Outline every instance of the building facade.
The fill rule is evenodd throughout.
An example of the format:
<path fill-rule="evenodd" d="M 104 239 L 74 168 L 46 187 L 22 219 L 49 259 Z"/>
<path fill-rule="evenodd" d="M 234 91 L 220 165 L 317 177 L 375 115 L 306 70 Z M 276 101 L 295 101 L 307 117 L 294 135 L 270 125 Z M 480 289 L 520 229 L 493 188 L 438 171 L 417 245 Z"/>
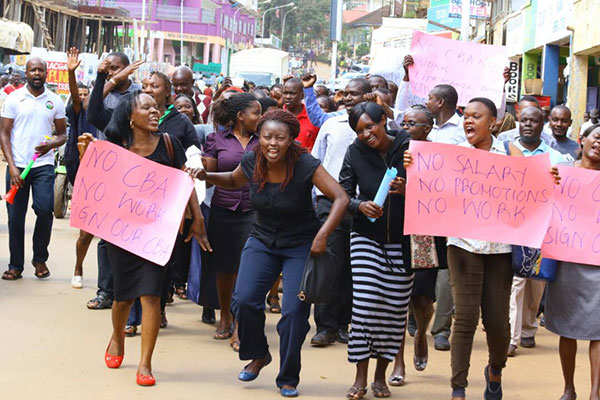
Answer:
<path fill-rule="evenodd" d="M 566 103 L 573 112 L 573 132 L 577 133 L 582 122 L 584 112 L 599 107 L 600 65 L 600 28 L 597 23 L 600 0 L 495 0 L 492 5 L 492 16 L 489 26 L 488 43 L 504 45 L 508 47 L 511 61 L 512 78 L 508 88 L 509 100 L 515 101 L 524 94 L 537 95 L 542 104 L 550 106 Z"/>
<path fill-rule="evenodd" d="M 141 49 L 150 62 L 166 62 L 174 65 L 187 64 L 196 71 L 207 72 L 208 65 L 212 67 L 211 72 L 215 72 L 215 66 L 228 64 L 228 58 L 232 51 L 253 47 L 256 27 L 256 0 L 236 1 L 204 0 L 130 0 L 103 0 L 103 5 L 127 10 L 130 18 L 139 21 L 137 34 L 145 38 Z M 142 24 L 142 16 L 147 23 Z M 181 33 L 183 19 L 183 36 Z"/>

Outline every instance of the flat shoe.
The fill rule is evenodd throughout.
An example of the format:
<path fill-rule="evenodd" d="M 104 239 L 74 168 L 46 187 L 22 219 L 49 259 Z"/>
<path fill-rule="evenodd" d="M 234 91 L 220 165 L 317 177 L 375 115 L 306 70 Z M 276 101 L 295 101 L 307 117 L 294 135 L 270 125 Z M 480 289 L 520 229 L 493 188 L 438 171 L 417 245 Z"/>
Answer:
<path fill-rule="evenodd" d="M 400 375 L 392 375 L 388 380 L 388 384 L 391 386 L 402 386 L 405 384 L 405 380 L 404 376 Z"/>
<path fill-rule="evenodd" d="M 490 386 L 491 383 L 489 379 L 489 366 L 486 366 L 484 370 L 484 375 L 486 383 L 486 388 L 484 394 L 484 400 L 501 400 L 503 396 L 501 383 L 499 384 L 497 389 L 496 390 L 492 390 Z"/>
<path fill-rule="evenodd" d="M 140 386 L 154 386 L 156 382 L 155 378 L 151 375 L 145 375 L 137 372 L 136 377 L 136 383 Z"/>
<path fill-rule="evenodd" d="M 73 288 L 79 289 L 83 287 L 83 283 L 82 276 L 73 276 L 71 282 L 72 289 Z"/>
<path fill-rule="evenodd" d="M 298 390 L 295 388 L 290 389 L 282 388 L 280 391 L 282 397 L 298 397 Z"/>
<path fill-rule="evenodd" d="M 414 366 L 417 371 L 423 371 L 426 369 L 428 362 L 428 358 L 426 357 L 420 357 L 414 356 L 413 358 L 413 362 Z"/>
<path fill-rule="evenodd" d="M 245 382 L 249 382 L 255 380 L 258 376 L 261 370 L 272 362 L 272 357 L 270 353 L 268 353 L 266 357 L 265 362 L 258 372 L 257 373 L 253 373 L 246 371 L 246 368 L 248 368 L 250 364 L 246 365 L 239 375 L 238 379 Z"/>

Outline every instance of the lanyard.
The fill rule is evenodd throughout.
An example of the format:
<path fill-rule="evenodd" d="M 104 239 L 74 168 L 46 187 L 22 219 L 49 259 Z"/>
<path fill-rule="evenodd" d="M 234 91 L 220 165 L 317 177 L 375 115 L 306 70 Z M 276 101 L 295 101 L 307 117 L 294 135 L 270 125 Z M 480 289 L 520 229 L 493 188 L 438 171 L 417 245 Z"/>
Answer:
<path fill-rule="evenodd" d="M 159 118 L 159 125 L 161 124 L 166 117 L 170 114 L 174 107 L 174 106 L 172 103 L 166 110 L 164 115 Z"/>

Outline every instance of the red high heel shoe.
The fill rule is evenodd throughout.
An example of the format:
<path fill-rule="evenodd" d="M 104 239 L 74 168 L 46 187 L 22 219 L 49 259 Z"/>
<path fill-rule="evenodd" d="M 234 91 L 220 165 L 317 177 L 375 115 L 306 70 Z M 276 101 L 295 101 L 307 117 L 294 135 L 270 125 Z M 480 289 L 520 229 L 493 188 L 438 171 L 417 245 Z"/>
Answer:
<path fill-rule="evenodd" d="M 112 341 L 112 338 L 111 338 L 107 347 L 105 354 L 105 362 L 108 368 L 119 368 L 123 362 L 124 354 L 120 356 L 116 355 L 110 355 L 108 354 L 108 350 Z"/>
<path fill-rule="evenodd" d="M 153 375 L 145 375 L 141 373 L 137 373 L 136 376 L 136 383 L 141 386 L 154 386 L 156 381 Z"/>

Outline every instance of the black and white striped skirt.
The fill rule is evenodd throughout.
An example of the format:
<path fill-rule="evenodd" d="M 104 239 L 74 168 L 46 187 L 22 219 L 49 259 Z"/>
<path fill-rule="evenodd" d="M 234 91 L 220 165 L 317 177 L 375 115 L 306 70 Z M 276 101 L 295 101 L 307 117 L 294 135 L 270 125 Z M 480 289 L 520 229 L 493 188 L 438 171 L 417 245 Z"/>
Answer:
<path fill-rule="evenodd" d="M 351 237 L 351 261 L 353 288 L 351 331 L 348 347 L 348 360 L 355 363 L 363 361 L 369 358 L 382 358 L 393 361 L 404 339 L 404 334 L 414 274 L 403 267 L 402 244 L 382 244 L 352 232 Z"/>

